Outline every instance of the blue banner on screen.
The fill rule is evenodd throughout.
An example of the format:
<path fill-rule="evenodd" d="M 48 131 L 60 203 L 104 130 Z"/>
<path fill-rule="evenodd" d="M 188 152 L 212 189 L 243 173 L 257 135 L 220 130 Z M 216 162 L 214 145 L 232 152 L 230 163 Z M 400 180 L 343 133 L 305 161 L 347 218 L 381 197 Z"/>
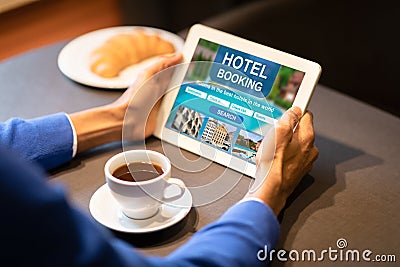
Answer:
<path fill-rule="evenodd" d="M 242 91 L 245 93 L 259 97 L 264 97 L 268 96 L 271 90 L 277 74 L 280 68 L 280 65 L 270 61 L 233 49 L 224 46 L 220 46 L 213 61 L 222 65 L 217 64 L 212 66 L 210 74 L 210 78 L 217 83 Z M 225 64 L 229 68 L 224 68 Z"/>

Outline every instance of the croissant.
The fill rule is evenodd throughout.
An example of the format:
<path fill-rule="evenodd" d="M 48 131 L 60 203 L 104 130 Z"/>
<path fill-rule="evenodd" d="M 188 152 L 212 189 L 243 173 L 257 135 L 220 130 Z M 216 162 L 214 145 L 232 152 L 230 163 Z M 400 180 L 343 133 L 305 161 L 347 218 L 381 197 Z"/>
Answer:
<path fill-rule="evenodd" d="M 124 69 L 129 66 L 140 62 L 151 57 L 175 52 L 174 45 L 155 34 L 148 34 L 141 30 L 137 30 L 132 33 L 128 33 L 118 34 L 110 38 L 92 52 L 89 58 L 91 71 L 103 77 L 108 78 L 116 77 Z"/>

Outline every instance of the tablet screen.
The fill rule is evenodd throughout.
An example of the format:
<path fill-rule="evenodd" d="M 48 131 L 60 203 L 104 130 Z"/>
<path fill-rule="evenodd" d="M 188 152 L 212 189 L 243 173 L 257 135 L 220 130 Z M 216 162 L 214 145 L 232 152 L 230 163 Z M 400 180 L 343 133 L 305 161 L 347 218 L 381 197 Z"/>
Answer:
<path fill-rule="evenodd" d="M 165 126 L 171 130 L 187 136 L 229 154 L 254 164 L 256 152 L 266 130 L 272 127 L 275 120 L 280 118 L 285 111 L 291 107 L 304 77 L 304 72 L 240 51 L 200 38 L 193 55 L 192 62 L 197 62 L 188 68 L 184 80 L 180 88 Z"/>

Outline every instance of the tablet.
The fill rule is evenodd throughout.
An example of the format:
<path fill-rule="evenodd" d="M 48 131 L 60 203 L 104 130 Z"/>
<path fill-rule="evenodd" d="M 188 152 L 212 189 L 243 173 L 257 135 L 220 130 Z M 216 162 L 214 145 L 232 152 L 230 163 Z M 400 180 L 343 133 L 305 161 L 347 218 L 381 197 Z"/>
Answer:
<path fill-rule="evenodd" d="M 157 126 L 154 135 L 162 140 L 252 177 L 254 177 L 256 168 L 255 157 L 259 144 L 283 113 L 293 105 L 305 110 L 309 102 L 321 72 L 321 68 L 317 63 L 265 46 L 215 29 L 199 24 L 192 26 L 187 36 L 182 52 L 184 57 L 182 67 L 174 73 L 171 83 L 176 84 L 163 98 L 158 116 Z"/>

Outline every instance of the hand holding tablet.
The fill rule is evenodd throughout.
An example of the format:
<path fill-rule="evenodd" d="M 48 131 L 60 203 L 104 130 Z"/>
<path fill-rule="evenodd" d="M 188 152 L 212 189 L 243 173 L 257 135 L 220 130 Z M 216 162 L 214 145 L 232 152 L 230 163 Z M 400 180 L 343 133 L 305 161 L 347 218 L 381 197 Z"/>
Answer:
<path fill-rule="evenodd" d="M 254 177 L 255 173 L 255 156 L 260 142 L 274 127 L 276 120 L 280 118 L 284 112 L 292 106 L 298 106 L 304 112 L 309 102 L 322 70 L 317 63 L 210 28 L 202 25 L 194 25 L 189 32 L 182 52 L 184 57 L 183 63 L 175 72 L 170 83 L 175 85 L 164 97 L 161 104 L 155 136 L 163 140 L 245 174 Z"/>

